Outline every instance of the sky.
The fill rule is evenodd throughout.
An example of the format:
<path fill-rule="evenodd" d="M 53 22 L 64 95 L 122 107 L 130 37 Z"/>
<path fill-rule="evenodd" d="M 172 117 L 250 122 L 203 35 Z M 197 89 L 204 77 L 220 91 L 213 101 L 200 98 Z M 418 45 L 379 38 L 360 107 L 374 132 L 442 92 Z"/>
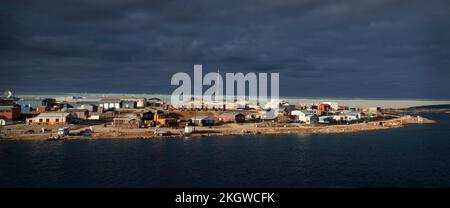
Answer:
<path fill-rule="evenodd" d="M 140 93 L 171 93 L 177 86 L 170 86 L 170 80 L 173 74 L 179 72 L 193 73 L 193 64 L 203 64 L 203 72 L 213 72 L 220 68 L 221 73 L 230 72 L 280 73 L 280 95 L 285 96 L 308 97 L 450 99 L 450 0 L 417 1 L 413 0 L 355 0 L 339 1 L 301 0 L 297 1 L 239 0 L 175 0 L 156 1 L 152 0 L 83 0 L 79 1 L 59 0 L 3 0 L 0 7 L 0 90 L 12 90 L 18 93 L 43 92 Z"/>

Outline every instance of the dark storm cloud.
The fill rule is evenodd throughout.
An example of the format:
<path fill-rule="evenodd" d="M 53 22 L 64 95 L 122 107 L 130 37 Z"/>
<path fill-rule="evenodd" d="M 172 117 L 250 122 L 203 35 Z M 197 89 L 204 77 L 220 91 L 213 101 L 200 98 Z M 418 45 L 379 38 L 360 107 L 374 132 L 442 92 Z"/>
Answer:
<path fill-rule="evenodd" d="M 0 10 L 0 59 L 1 75 L 0 89 L 13 89 L 19 92 L 48 91 L 79 92 L 123 92 L 170 93 L 173 88 L 169 86 L 171 74 L 182 71 L 192 73 L 194 64 L 203 63 L 205 73 L 220 68 L 221 72 L 281 72 L 281 95 L 317 97 L 337 97 L 450 98 L 446 85 L 450 76 L 450 3 L 444 0 L 424 1 L 383 0 L 379 1 L 318 1 L 314 0 L 290 1 L 147 1 L 112 0 L 78 1 L 43 0 L 39 1 L 3 1 Z"/>

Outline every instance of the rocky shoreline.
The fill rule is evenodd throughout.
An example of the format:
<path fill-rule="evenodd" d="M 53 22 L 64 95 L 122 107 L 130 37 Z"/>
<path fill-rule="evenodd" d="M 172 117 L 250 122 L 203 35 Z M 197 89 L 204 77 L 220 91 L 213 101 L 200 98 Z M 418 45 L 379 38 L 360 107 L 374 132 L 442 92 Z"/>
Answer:
<path fill-rule="evenodd" d="M 94 131 L 91 138 L 85 138 L 82 136 L 65 136 L 61 140 L 70 140 L 79 139 L 83 140 L 100 139 L 150 139 L 173 138 L 194 137 L 192 138 L 215 136 L 228 136 L 251 135 L 298 134 L 316 134 L 339 133 L 347 133 L 369 131 L 383 130 L 402 127 L 406 125 L 412 124 L 435 123 L 436 121 L 426 118 L 406 115 L 401 117 L 384 120 L 341 125 L 318 125 L 296 124 L 275 124 L 267 122 L 257 123 L 248 123 L 238 124 L 236 123 L 213 127 L 196 127 L 194 131 L 188 135 L 183 134 L 183 129 L 179 128 L 161 128 L 157 131 L 165 133 L 161 135 L 155 135 L 156 129 L 116 129 L 108 127 L 94 126 Z M 1 137 L 1 140 L 39 140 L 43 141 L 48 140 L 51 134 L 21 134 Z"/>

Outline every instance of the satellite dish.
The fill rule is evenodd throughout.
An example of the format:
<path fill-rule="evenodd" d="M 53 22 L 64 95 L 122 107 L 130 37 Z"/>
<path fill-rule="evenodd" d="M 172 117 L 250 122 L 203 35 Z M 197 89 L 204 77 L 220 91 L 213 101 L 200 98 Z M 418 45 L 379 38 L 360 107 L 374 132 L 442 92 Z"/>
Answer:
<path fill-rule="evenodd" d="M 4 94 L 5 97 L 10 98 L 14 95 L 13 94 L 12 91 L 5 91 Z"/>

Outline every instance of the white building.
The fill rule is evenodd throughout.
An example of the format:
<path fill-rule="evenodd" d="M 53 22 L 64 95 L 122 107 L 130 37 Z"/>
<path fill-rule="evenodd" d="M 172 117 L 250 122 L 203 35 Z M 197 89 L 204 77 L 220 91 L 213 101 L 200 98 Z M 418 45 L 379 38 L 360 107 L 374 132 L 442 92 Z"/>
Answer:
<path fill-rule="evenodd" d="M 60 125 L 65 124 L 72 118 L 77 118 L 73 114 L 65 112 L 44 112 L 46 113 L 41 113 L 37 116 L 32 118 L 28 118 L 27 120 L 27 124 L 39 124 L 56 125 Z"/>
<path fill-rule="evenodd" d="M 311 110 L 293 110 L 295 111 L 291 111 L 291 115 L 292 115 L 296 117 L 295 119 L 302 122 L 309 123 L 311 122 L 311 119 L 314 114 L 315 116 L 315 111 Z"/>
<path fill-rule="evenodd" d="M 353 113 L 345 113 L 337 115 L 334 115 L 333 118 L 335 120 L 339 122 L 339 121 L 343 121 L 347 122 L 360 120 L 361 118 L 361 113 L 355 112 L 351 112 Z"/>
<path fill-rule="evenodd" d="M 118 99 L 102 99 L 99 104 L 99 107 L 103 108 L 105 110 L 115 109 L 119 109 L 120 107 L 120 103 L 122 102 Z"/>
<path fill-rule="evenodd" d="M 265 104 L 264 109 L 269 110 L 275 110 L 274 112 L 276 116 L 281 115 L 282 115 L 285 113 L 285 109 L 290 107 L 289 103 L 287 101 L 275 99 L 271 99 L 268 103 Z"/>
<path fill-rule="evenodd" d="M 378 116 L 382 114 L 381 109 L 380 107 L 366 107 L 368 108 L 364 108 L 363 107 L 362 112 L 368 116 Z"/>
<path fill-rule="evenodd" d="M 263 120 L 274 120 L 277 116 L 277 111 L 275 109 L 271 109 L 269 110 L 259 111 L 260 117 Z"/>

